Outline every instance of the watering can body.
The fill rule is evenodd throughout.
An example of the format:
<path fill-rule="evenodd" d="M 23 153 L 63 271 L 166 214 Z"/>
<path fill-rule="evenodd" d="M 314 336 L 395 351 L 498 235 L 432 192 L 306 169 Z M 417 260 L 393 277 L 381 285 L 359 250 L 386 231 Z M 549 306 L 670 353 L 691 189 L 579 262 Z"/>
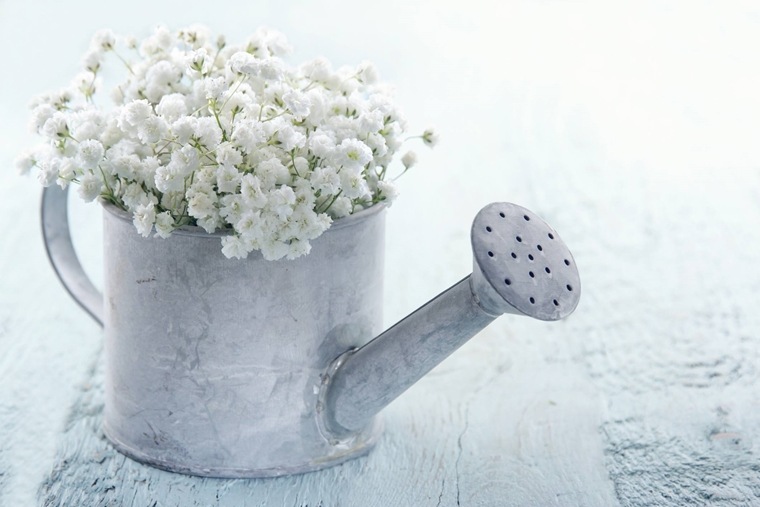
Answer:
<path fill-rule="evenodd" d="M 99 295 L 89 295 L 94 307 L 88 309 L 104 325 L 106 366 L 103 432 L 116 448 L 138 461 L 175 472 L 218 477 L 258 477 L 300 473 L 333 465 L 366 452 L 380 434 L 380 424 L 372 421 L 363 428 L 337 437 L 324 430 L 319 397 L 324 376 L 333 361 L 347 350 L 361 346 L 382 331 L 383 264 L 385 207 L 374 207 L 336 222 L 328 231 L 312 243 L 312 253 L 295 260 L 267 261 L 256 251 L 244 259 L 228 259 L 221 253 L 220 237 L 197 228 L 180 229 L 167 239 L 139 236 L 128 215 L 111 204 L 104 204 L 104 287 L 102 308 L 97 305 Z M 45 226 L 51 235 L 65 227 L 65 215 L 51 213 L 56 206 L 48 202 L 48 219 L 61 222 Z M 47 249 L 57 259 L 61 238 L 51 238 Z M 71 280 L 73 267 L 57 265 Z"/>

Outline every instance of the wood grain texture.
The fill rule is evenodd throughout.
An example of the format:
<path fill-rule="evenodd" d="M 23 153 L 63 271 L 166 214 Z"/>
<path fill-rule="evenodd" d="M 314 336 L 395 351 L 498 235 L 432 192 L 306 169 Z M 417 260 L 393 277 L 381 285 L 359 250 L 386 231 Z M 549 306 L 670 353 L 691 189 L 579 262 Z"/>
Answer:
<path fill-rule="evenodd" d="M 453 357 L 390 407 L 385 415 L 386 431 L 380 443 L 369 455 L 331 469 L 293 477 L 262 480 L 227 480 L 195 478 L 159 471 L 136 463 L 113 450 L 100 433 L 102 402 L 100 360 L 94 370 L 91 384 L 84 389 L 68 421 L 53 471 L 40 488 L 40 502 L 45 505 L 200 505 L 346 505 L 419 505 L 424 506 L 485 505 L 614 505 L 612 490 L 602 466 L 602 446 L 590 414 L 599 409 L 599 401 L 574 371 L 538 382 L 516 365 L 509 333 L 501 327 L 466 346 L 466 360 Z M 533 362 L 540 353 L 537 348 L 527 347 L 524 359 Z M 505 403 L 503 399 L 506 389 L 521 393 Z M 579 431 L 590 438 L 570 437 Z M 585 424 L 581 429 L 577 424 L 580 413 Z"/>

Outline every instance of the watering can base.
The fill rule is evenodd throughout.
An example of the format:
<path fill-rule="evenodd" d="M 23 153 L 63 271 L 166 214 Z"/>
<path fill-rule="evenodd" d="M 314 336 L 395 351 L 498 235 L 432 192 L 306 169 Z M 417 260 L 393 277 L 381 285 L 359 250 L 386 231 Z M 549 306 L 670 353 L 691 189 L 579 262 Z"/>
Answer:
<path fill-rule="evenodd" d="M 118 452 L 139 463 L 170 472 L 203 477 L 237 479 L 269 478 L 313 472 L 338 465 L 350 460 L 361 457 L 369 453 L 382 435 L 383 425 L 380 419 L 376 418 L 371 427 L 359 434 L 351 440 L 350 446 L 343 443 L 336 445 L 332 445 L 325 442 L 324 455 L 320 457 L 313 457 L 305 461 L 297 460 L 295 456 L 283 456 L 282 465 L 271 467 L 263 467 L 259 468 L 254 465 L 250 467 L 206 467 L 164 458 L 159 455 L 150 454 L 125 444 L 111 434 L 108 428 L 104 425 L 103 432 L 109 442 Z M 166 453 L 175 457 L 177 453 Z"/>

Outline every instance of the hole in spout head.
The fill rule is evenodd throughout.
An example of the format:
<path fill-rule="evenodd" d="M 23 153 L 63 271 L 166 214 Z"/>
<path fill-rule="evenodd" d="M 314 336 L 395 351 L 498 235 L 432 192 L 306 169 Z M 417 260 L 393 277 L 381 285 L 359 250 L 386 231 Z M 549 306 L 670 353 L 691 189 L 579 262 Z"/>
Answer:
<path fill-rule="evenodd" d="M 550 239 L 554 240 L 552 239 L 554 239 L 554 235 L 552 233 L 548 233 L 549 240 Z"/>
<path fill-rule="evenodd" d="M 570 261 L 568 259 L 564 259 L 564 263 L 566 266 L 570 266 Z"/>
<path fill-rule="evenodd" d="M 553 299 L 553 303 L 555 306 L 559 306 L 559 301 L 558 303 L 557 299 Z"/>
<path fill-rule="evenodd" d="M 489 226 L 487 226 L 486 229 L 487 232 L 492 232 L 492 228 Z"/>
<path fill-rule="evenodd" d="M 524 215 L 523 217 L 525 221 L 529 221 L 530 219 L 531 218 L 527 215 Z"/>
<path fill-rule="evenodd" d="M 521 236 L 517 235 L 519 236 L 515 236 L 517 237 L 515 238 L 517 242 L 522 242 L 522 240 Z"/>
<path fill-rule="evenodd" d="M 567 283 L 566 288 L 568 291 L 572 291 L 573 289 L 573 288 L 569 283 L 568 285 Z"/>
<path fill-rule="evenodd" d="M 499 214 L 501 218 L 505 218 L 506 216 L 504 212 L 500 212 Z"/>
<path fill-rule="evenodd" d="M 535 304 L 535 300 L 534 297 L 530 297 L 529 301 L 530 301 L 531 304 Z"/>
<path fill-rule="evenodd" d="M 505 284 L 507 285 L 511 285 L 512 281 L 508 278 L 504 280 Z"/>
<path fill-rule="evenodd" d="M 530 277 L 532 278 L 536 277 L 535 276 L 534 272 L 530 271 L 529 274 Z"/>
<path fill-rule="evenodd" d="M 537 248 L 539 251 L 543 251 L 543 249 L 541 245 L 539 244 L 538 243 Z"/>
<path fill-rule="evenodd" d="M 494 257 L 494 253 L 492 251 L 488 251 L 489 258 L 490 257 Z"/>
<path fill-rule="evenodd" d="M 517 257 L 516 253 L 512 252 L 511 255 L 512 258 L 514 259 L 518 258 Z"/>
<path fill-rule="evenodd" d="M 548 275 L 549 273 L 550 275 L 551 271 L 549 267 L 545 267 L 545 271 Z"/>
<path fill-rule="evenodd" d="M 530 261 L 533 261 L 534 259 L 533 255 L 531 254 L 529 254 L 528 257 Z"/>

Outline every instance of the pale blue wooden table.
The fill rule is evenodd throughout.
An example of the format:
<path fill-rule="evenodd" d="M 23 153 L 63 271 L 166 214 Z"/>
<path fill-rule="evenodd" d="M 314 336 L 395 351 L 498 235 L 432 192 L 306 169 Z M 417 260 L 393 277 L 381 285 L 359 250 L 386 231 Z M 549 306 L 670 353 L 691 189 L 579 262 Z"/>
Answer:
<path fill-rule="evenodd" d="M 5 51 L 0 86 L 0 218 L 4 235 L 0 257 L 0 505 L 227 506 L 527 506 L 760 505 L 760 93 L 760 10 L 756 3 L 660 2 L 409 2 L 395 1 L 363 6 L 355 2 L 218 2 L 180 9 L 137 0 L 114 6 L 80 1 L 38 4 L 8 0 L 0 3 L 0 40 Z M 115 452 L 101 436 L 102 383 L 101 331 L 69 300 L 47 264 L 38 229 L 36 181 L 13 174 L 12 159 L 33 140 L 25 131 L 26 104 L 32 95 L 67 83 L 92 32 L 101 26 L 144 35 L 158 20 L 177 27 L 199 20 L 239 38 L 265 23 L 286 32 L 296 47 L 292 62 L 323 54 L 338 64 L 374 60 L 384 79 L 395 84 L 414 131 L 436 124 L 443 138 L 434 152 L 419 146 L 420 164 L 400 181 L 403 195 L 389 212 L 385 315 L 389 325 L 471 271 L 468 226 L 481 205 L 504 199 L 529 207 L 559 230 L 575 255 L 583 283 L 583 298 L 574 316 L 553 325 L 505 315 L 385 410 L 385 435 L 370 455 L 321 472 L 270 480 L 210 480 L 165 473 L 136 463 Z M 72 211 L 78 249 L 96 279 L 100 262 L 99 209 L 78 204 Z"/>

